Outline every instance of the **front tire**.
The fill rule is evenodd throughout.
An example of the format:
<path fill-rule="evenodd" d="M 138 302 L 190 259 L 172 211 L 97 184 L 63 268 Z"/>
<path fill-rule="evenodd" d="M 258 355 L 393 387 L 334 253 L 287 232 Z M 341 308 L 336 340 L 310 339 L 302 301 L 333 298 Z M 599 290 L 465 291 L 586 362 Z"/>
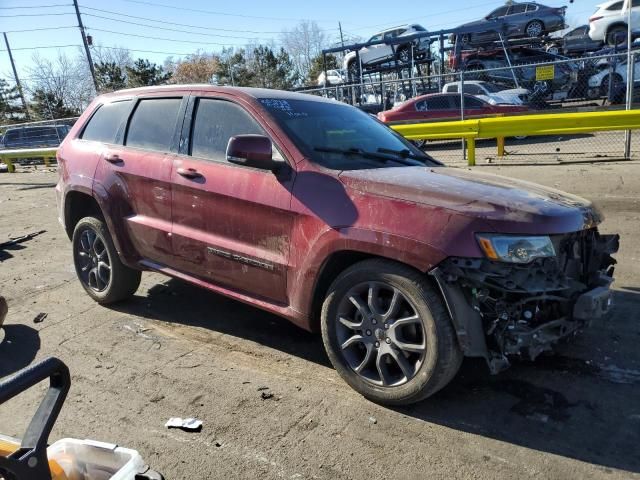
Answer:
<path fill-rule="evenodd" d="M 105 223 L 102 219 L 94 217 L 85 217 L 78 222 L 74 230 L 72 240 L 74 264 L 78 278 L 86 292 L 97 302 L 101 304 L 111 304 L 125 299 L 133 295 L 139 286 L 141 278 L 141 272 L 127 267 L 121 262 Z"/>
<path fill-rule="evenodd" d="M 321 323 L 323 342 L 330 360 L 339 374 L 351 387 L 370 400 L 387 405 L 404 405 L 414 403 L 431 396 L 445 386 L 457 373 L 463 358 L 452 324 L 442 299 L 425 275 L 406 266 L 387 260 L 375 259 L 357 263 L 340 274 L 330 287 L 322 308 Z"/>

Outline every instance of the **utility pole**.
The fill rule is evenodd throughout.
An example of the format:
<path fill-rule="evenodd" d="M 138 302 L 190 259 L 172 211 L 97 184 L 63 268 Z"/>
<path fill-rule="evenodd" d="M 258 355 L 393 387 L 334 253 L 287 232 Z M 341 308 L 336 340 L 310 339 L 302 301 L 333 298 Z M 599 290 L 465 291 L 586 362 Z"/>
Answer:
<path fill-rule="evenodd" d="M 10 47 L 7 35 L 4 31 L 3 33 L 4 39 L 9 57 L 17 87 L 21 100 L 25 113 L 27 120 L 31 119 L 30 118 L 29 113 L 26 101 L 24 95 L 21 83 L 20 82 Z"/>
<path fill-rule="evenodd" d="M 339 29 L 341 41 L 342 48 L 344 48 L 344 39 L 341 24 L 341 22 L 339 22 Z"/>
<path fill-rule="evenodd" d="M 79 9 L 78 2 L 77 0 L 73 0 L 73 2 L 75 9 L 82 38 L 84 47 L 86 54 L 96 93 L 98 93 L 98 84 L 96 78 L 95 70 L 87 40 Z"/>

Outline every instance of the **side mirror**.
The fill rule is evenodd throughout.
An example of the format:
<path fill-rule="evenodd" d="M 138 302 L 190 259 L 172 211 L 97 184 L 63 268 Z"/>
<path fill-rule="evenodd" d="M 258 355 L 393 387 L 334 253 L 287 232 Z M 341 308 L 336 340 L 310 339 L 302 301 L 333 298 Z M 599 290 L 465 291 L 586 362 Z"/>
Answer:
<path fill-rule="evenodd" d="M 246 135 L 239 135 L 231 137 L 228 143 L 226 151 L 226 158 L 228 162 L 249 167 L 265 170 L 276 171 L 281 166 L 281 162 L 275 161 L 272 156 L 272 141 L 267 137 L 262 135 L 248 134 Z"/>

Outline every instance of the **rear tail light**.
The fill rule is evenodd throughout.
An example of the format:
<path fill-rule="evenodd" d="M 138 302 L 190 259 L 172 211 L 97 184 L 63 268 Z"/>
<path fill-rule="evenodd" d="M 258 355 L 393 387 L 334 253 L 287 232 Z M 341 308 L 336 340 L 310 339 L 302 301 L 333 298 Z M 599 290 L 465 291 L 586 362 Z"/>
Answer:
<path fill-rule="evenodd" d="M 589 22 L 591 23 L 601 19 L 605 17 L 601 16 L 594 16 L 590 18 L 589 17 Z"/>

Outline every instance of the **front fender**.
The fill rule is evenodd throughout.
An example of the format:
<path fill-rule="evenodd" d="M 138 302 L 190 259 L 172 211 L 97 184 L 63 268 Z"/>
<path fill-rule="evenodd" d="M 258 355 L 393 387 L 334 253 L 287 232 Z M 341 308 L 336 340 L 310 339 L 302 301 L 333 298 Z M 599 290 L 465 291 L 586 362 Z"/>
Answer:
<path fill-rule="evenodd" d="M 326 261 L 333 254 L 340 252 L 351 252 L 393 260 L 410 266 L 422 272 L 427 272 L 447 257 L 443 252 L 423 242 L 389 233 L 374 231 L 352 227 L 326 229 L 311 242 L 308 238 L 304 251 L 292 251 L 292 266 L 291 273 L 288 277 L 288 289 L 290 293 L 291 306 L 297 311 L 307 316 L 312 314 L 312 306 L 317 280 Z"/>

